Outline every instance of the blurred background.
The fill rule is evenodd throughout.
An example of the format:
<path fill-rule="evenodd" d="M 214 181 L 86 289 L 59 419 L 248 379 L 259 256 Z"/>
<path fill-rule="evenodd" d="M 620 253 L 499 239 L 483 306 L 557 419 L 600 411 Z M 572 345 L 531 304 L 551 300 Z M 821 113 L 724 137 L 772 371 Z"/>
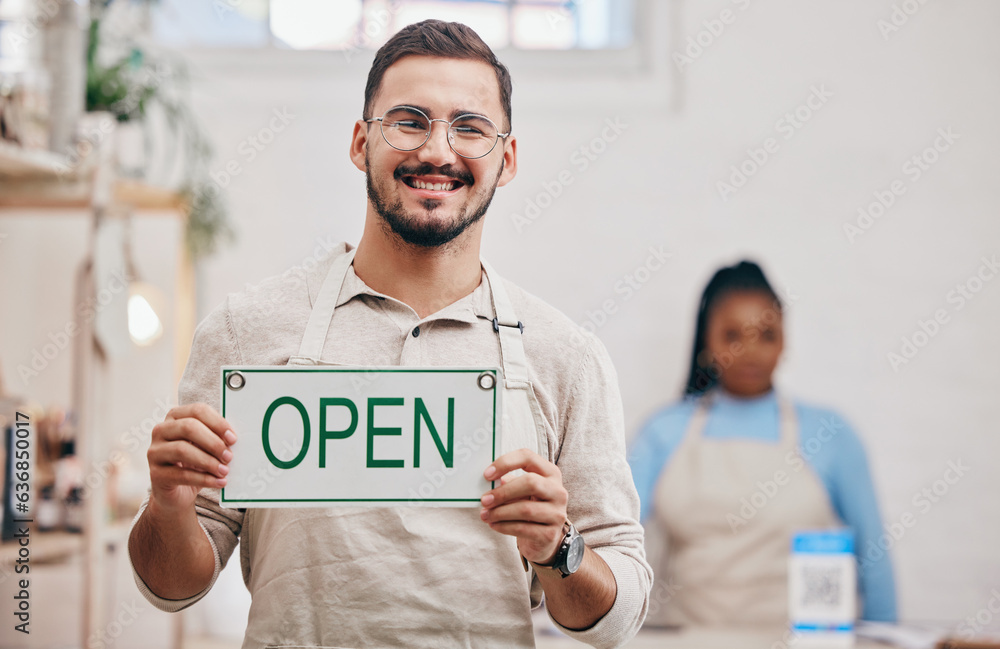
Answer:
<path fill-rule="evenodd" d="M 482 253 L 501 273 L 601 337 L 617 366 L 630 438 L 653 412 L 679 396 L 685 381 L 699 293 L 716 268 L 747 257 L 760 263 L 785 302 L 786 352 L 778 371 L 778 390 L 845 414 L 866 445 L 896 570 L 901 621 L 1000 626 L 989 606 L 1000 585 L 1000 347 L 996 334 L 1000 313 L 1000 126 L 1000 5 L 990 0 L 883 0 L 819 4 L 779 0 L 560 1 L 190 0 L 130 1 L 0 0 L 0 414 L 16 443 L 15 411 L 28 413 L 36 444 L 31 512 L 44 531 L 32 532 L 32 637 L 0 627 L 1 646 L 239 646 L 249 601 L 235 557 L 205 601 L 176 617 L 148 606 L 132 582 L 124 546 L 129 524 L 149 484 L 145 456 L 151 429 L 173 404 L 195 324 L 228 294 L 292 267 L 314 265 L 337 241 L 359 241 L 365 206 L 364 178 L 346 156 L 374 51 L 402 26 L 430 17 L 465 22 L 477 30 L 511 69 L 518 178 L 497 192 L 488 214 Z M 16 592 L 16 540 L 0 545 L 0 588 L 6 608 Z M 13 535 L 14 500 L 5 500 L 5 540 Z M 888 529 L 907 515 L 917 522 L 899 534 Z M 943 476 L 954 465 L 969 467 L 950 483 Z"/>

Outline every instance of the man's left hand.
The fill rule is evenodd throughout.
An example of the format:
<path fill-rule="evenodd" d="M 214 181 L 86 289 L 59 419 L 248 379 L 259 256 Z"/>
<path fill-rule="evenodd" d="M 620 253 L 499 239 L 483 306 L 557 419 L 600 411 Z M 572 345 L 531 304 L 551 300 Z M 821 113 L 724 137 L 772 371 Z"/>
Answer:
<path fill-rule="evenodd" d="M 551 564 L 564 536 L 564 524 L 567 519 L 568 494 L 562 483 L 561 472 L 555 464 L 527 449 L 521 449 L 498 457 L 483 473 L 487 480 L 500 481 L 500 485 L 482 496 L 481 518 L 495 531 L 516 537 L 519 550 L 523 557 L 529 561 L 542 565 Z M 520 468 L 524 474 L 512 477 L 508 474 Z"/>

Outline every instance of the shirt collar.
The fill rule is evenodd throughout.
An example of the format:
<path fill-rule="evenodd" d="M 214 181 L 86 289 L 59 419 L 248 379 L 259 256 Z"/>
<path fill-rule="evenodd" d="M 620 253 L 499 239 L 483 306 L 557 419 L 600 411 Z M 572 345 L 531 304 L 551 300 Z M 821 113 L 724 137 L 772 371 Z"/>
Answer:
<path fill-rule="evenodd" d="M 716 401 L 721 405 L 733 408 L 744 408 L 759 407 L 766 404 L 776 403 L 777 399 L 776 393 L 773 387 L 763 394 L 751 397 L 745 397 L 732 394 L 727 391 L 720 385 L 715 392 Z"/>
<path fill-rule="evenodd" d="M 482 271 L 481 282 L 470 294 L 465 296 L 425 318 L 421 322 L 440 320 L 450 320 L 471 323 L 476 323 L 480 317 L 491 321 L 494 317 L 494 311 L 492 303 L 492 297 L 485 271 Z M 398 300 L 374 290 L 366 284 L 356 275 L 352 264 L 348 269 L 341 292 L 336 305 L 338 307 L 356 297 L 363 295 L 368 295 L 380 300 L 390 301 L 405 306 Z"/>

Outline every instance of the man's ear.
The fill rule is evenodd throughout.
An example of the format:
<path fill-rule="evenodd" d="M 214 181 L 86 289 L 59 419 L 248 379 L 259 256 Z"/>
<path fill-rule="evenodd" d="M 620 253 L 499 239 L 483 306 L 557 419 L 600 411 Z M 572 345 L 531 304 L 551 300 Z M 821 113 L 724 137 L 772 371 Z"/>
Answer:
<path fill-rule="evenodd" d="M 503 155 L 502 169 L 497 186 L 504 186 L 515 177 L 517 170 L 517 142 L 515 137 L 511 136 L 505 139 Z"/>
<path fill-rule="evenodd" d="M 363 120 L 358 120 L 355 124 L 350 145 L 349 156 L 351 160 L 357 168 L 363 172 L 367 172 L 366 157 L 366 152 L 368 140 L 368 126 L 370 125 Z"/>

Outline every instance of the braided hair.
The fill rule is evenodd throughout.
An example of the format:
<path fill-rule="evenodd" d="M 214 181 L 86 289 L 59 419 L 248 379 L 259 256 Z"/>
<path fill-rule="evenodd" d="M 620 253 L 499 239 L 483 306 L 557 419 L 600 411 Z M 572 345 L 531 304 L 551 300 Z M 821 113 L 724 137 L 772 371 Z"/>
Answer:
<path fill-rule="evenodd" d="M 720 268 L 711 278 L 702 295 L 698 312 L 694 342 L 689 373 L 684 393 L 684 397 L 698 397 L 718 384 L 719 370 L 706 360 L 706 340 L 709 317 L 712 310 L 723 298 L 736 293 L 761 293 L 772 299 L 780 313 L 782 307 L 781 301 L 769 283 L 760 267 L 752 261 L 744 260 L 732 266 Z"/>

